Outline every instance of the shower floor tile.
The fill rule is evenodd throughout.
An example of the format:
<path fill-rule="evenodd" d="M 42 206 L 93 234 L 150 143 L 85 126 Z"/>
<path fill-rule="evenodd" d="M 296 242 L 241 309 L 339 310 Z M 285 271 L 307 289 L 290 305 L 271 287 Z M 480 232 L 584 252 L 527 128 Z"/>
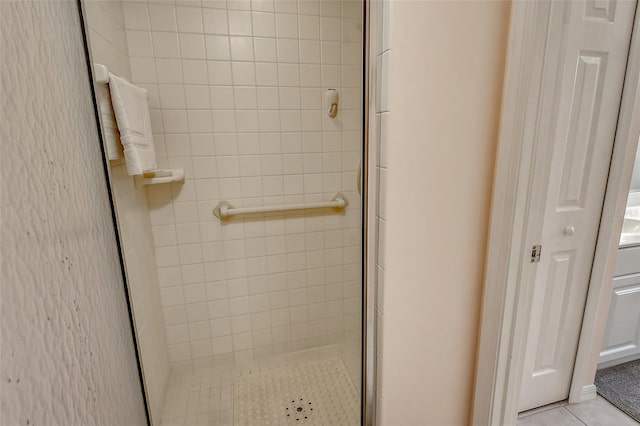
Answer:
<path fill-rule="evenodd" d="M 245 364 L 197 368 L 190 371 L 175 371 L 172 375 L 166 395 L 161 426 L 177 426 L 260 425 L 269 423 L 258 422 L 254 417 L 258 415 L 276 416 L 284 410 L 283 420 L 276 418 L 269 424 L 276 425 L 297 424 L 346 424 L 357 423 L 359 418 L 360 348 L 359 342 L 322 347 L 270 357 Z M 301 397 L 314 412 L 312 416 L 302 417 L 298 420 L 287 421 L 286 408 L 297 411 Z M 338 396 L 343 409 L 326 410 L 325 403 Z M 280 401 L 289 391 L 300 394 L 296 405 L 294 396 Z M 264 388 L 265 384 L 272 387 L 269 391 Z M 234 403 L 236 408 L 234 421 Z"/>
<path fill-rule="evenodd" d="M 359 421 L 358 399 L 356 390 L 341 359 L 333 358 L 319 361 L 303 363 L 297 366 L 290 365 L 240 376 L 234 380 L 234 421 L 235 425 L 260 426 L 267 426 L 288 424 L 325 425 L 358 425 Z"/>

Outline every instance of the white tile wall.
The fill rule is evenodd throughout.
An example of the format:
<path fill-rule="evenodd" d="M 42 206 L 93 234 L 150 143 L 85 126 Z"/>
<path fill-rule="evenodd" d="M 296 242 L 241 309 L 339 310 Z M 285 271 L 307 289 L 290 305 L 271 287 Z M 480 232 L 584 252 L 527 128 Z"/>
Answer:
<path fill-rule="evenodd" d="M 152 418 L 160 419 L 165 393 L 170 377 L 170 367 L 162 311 L 152 230 L 146 193 L 145 189 L 136 189 L 133 178 L 127 175 L 126 168 L 120 161 L 111 162 L 111 188 L 114 194 L 121 240 L 127 272 L 128 285 L 133 308 L 139 352 L 145 373 L 145 382 Z M 125 22 L 130 22 L 131 16 L 123 15 L 122 2 L 111 0 L 107 1 L 85 1 L 86 18 L 90 29 L 90 42 L 94 61 L 106 65 L 111 72 L 130 78 L 129 53 L 134 52 L 145 54 L 151 46 L 151 35 L 142 31 L 128 31 L 125 36 Z"/>
<path fill-rule="evenodd" d="M 375 102 L 377 131 L 375 132 L 377 139 L 377 162 L 376 167 L 378 196 L 377 201 L 377 225 L 376 234 L 378 239 L 377 243 L 376 304 L 376 424 L 380 424 L 383 417 L 381 412 L 382 408 L 384 357 L 384 301 L 385 279 L 385 234 L 388 217 L 387 212 L 387 176 L 389 172 L 388 151 L 387 122 L 390 112 L 387 100 L 387 88 L 386 79 L 388 74 L 387 67 L 391 52 L 389 45 L 388 33 L 389 1 L 377 2 L 373 14 L 376 20 L 372 34 L 377 37 L 375 44 L 377 48 L 375 60 L 376 72 L 376 97 Z"/>
<path fill-rule="evenodd" d="M 133 306 L 133 313 L 138 341 L 138 349 L 145 373 L 145 381 L 152 417 L 157 419 L 161 412 L 171 371 L 167 350 L 168 344 L 163 320 L 160 289 L 154 252 L 154 245 L 148 205 L 144 189 L 136 189 L 132 177 L 127 174 L 125 164 L 111 163 L 111 186 L 115 199 L 121 240 L 124 256 L 130 295 Z"/>
<path fill-rule="evenodd" d="M 108 63 L 110 71 L 130 79 L 129 53 L 128 49 L 127 36 L 124 30 L 125 18 L 123 11 L 121 1 L 106 1 L 90 0 L 84 2 L 84 8 L 89 29 L 89 37 L 94 61 Z M 139 40 L 134 48 L 139 50 L 142 46 L 143 40 Z"/>
<path fill-rule="evenodd" d="M 360 338 L 360 198 L 356 189 L 356 173 L 361 153 L 361 32 L 360 2 L 299 0 L 209 1 L 124 2 L 124 8 L 133 82 L 149 90 L 155 140 L 160 166 L 185 168 L 187 180 L 182 184 L 148 189 L 162 301 L 171 360 L 174 364 L 191 361 L 241 361 L 274 353 Z M 302 213 L 236 218 L 222 223 L 210 213 L 222 198 L 239 207 L 328 200 L 341 191 L 352 201 L 346 213 Z M 338 116 L 332 120 L 323 111 L 323 91 L 329 88 L 339 89 L 340 105 Z"/>

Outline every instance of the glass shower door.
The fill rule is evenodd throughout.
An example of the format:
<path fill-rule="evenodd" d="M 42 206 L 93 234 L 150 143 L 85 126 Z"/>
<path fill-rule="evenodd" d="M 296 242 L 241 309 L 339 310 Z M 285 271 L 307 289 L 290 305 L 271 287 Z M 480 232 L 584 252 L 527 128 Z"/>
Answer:
<path fill-rule="evenodd" d="M 363 153 L 363 2 L 344 0 L 84 0 L 83 5 L 89 45 L 96 70 L 94 78 L 104 144 L 113 143 L 123 123 L 111 107 L 109 75 L 119 77 L 146 91 L 156 165 L 141 176 L 132 176 L 122 151 L 107 158 L 138 352 L 152 424 L 260 425 L 311 424 L 359 425 L 361 409 L 362 283 L 362 199 L 356 184 Z"/>

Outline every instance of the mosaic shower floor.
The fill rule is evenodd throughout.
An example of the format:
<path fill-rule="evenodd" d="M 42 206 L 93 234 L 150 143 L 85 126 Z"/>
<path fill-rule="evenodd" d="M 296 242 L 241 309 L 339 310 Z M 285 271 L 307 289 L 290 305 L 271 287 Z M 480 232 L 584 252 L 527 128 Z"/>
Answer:
<path fill-rule="evenodd" d="M 241 365 L 228 365 L 198 368 L 192 371 L 175 371 L 172 375 L 166 395 L 161 426 L 233 426 L 302 424 L 309 425 L 342 425 L 359 424 L 360 392 L 360 343 L 333 345 L 280 355 Z"/>

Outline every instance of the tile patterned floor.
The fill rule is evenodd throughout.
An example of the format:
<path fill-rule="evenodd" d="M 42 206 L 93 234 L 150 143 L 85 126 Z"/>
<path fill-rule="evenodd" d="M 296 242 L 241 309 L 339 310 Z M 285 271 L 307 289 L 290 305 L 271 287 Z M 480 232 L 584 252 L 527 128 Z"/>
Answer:
<path fill-rule="evenodd" d="M 233 391 L 234 381 L 246 375 L 265 372 L 294 370 L 302 365 L 339 358 L 344 365 L 354 387 L 358 401 L 360 390 L 360 343 L 350 343 L 328 346 L 275 356 L 241 365 L 234 365 L 203 367 L 191 369 L 182 369 L 173 373 L 167 390 L 161 426 L 220 426 L 233 425 Z"/>
<path fill-rule="evenodd" d="M 360 403 L 356 389 L 342 360 L 338 357 L 311 362 L 305 362 L 295 366 L 288 364 L 282 368 L 275 368 L 265 371 L 243 375 L 233 380 L 234 394 L 233 400 L 235 425 L 258 426 L 301 425 L 311 426 L 332 425 L 359 426 L 359 409 Z"/>
<path fill-rule="evenodd" d="M 568 404 L 547 409 L 534 410 L 534 412 L 522 414 L 518 419 L 517 426 L 630 426 L 636 426 L 639 424 L 604 399 L 599 396 L 595 399 L 579 404 Z"/>

